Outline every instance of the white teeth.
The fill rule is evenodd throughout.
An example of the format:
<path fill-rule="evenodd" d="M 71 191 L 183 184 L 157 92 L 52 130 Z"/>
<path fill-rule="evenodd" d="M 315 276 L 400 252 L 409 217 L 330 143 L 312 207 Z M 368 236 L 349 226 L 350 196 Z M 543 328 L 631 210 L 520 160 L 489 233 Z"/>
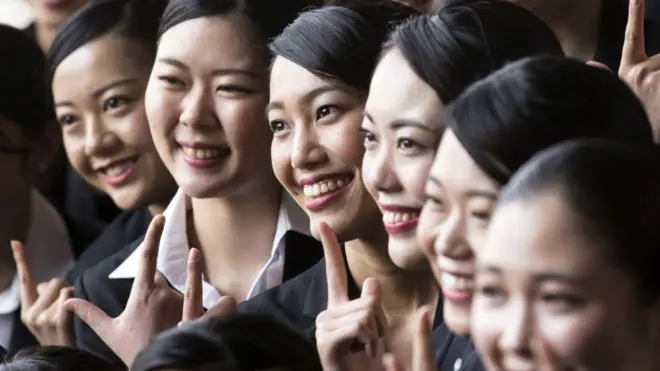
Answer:
<path fill-rule="evenodd" d="M 386 211 L 383 214 L 382 219 L 385 224 L 395 224 L 404 223 L 418 218 L 419 214 L 418 212 L 405 212 L 403 213 Z"/>
<path fill-rule="evenodd" d="M 222 152 L 218 150 L 206 149 L 197 149 L 186 147 L 182 147 L 183 151 L 185 155 L 191 158 L 202 159 L 209 159 L 219 157 Z"/>
<path fill-rule="evenodd" d="M 117 164 L 103 170 L 102 171 L 103 173 L 109 176 L 114 177 L 122 174 L 132 167 L 133 161 L 125 161 Z"/>
<path fill-rule="evenodd" d="M 441 276 L 441 286 L 446 289 L 454 291 L 472 291 L 474 287 L 474 281 L 472 278 L 456 276 L 448 273 L 443 273 Z"/>
<path fill-rule="evenodd" d="M 327 179 L 316 183 L 312 185 L 303 185 L 303 191 L 305 196 L 311 198 L 322 196 L 323 194 L 337 190 L 345 186 L 350 182 L 350 178 L 339 178 L 335 179 Z"/>

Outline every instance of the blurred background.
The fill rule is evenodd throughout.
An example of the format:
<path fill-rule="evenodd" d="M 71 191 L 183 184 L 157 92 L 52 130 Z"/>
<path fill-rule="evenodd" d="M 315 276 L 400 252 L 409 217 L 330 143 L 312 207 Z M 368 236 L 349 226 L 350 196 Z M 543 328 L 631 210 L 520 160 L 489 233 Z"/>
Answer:
<path fill-rule="evenodd" d="M 0 23 L 11 25 L 15 27 L 24 28 L 32 21 L 33 17 L 29 6 L 26 0 L 0 0 Z"/>

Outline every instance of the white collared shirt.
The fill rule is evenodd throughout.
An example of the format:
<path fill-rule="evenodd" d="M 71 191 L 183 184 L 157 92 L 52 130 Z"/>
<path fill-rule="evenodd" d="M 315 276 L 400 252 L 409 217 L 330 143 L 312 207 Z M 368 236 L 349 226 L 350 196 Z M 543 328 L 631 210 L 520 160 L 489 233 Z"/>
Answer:
<path fill-rule="evenodd" d="M 157 269 L 177 291 L 184 292 L 187 275 L 187 261 L 190 248 L 186 232 L 187 228 L 187 211 L 190 205 L 188 198 L 180 188 L 164 212 L 165 222 L 160 242 L 157 263 Z M 285 241 L 285 235 L 287 231 L 292 230 L 302 234 L 311 235 L 309 227 L 309 219 L 304 212 L 287 193 L 283 192 L 282 202 L 280 206 L 276 230 L 271 250 L 271 256 L 253 282 L 247 298 L 251 298 L 266 290 L 282 283 L 286 250 Z M 143 241 L 130 256 L 109 275 L 109 279 L 132 279 L 136 276 L 139 266 L 140 251 L 143 247 Z M 211 308 L 223 296 L 209 282 L 202 281 L 204 308 Z"/>
<path fill-rule="evenodd" d="M 37 282 L 47 281 L 66 272 L 74 264 L 74 256 L 67 228 L 62 218 L 50 203 L 37 191 L 33 189 L 31 197 L 31 217 L 25 245 L 26 253 Z M 16 310 L 20 308 L 20 283 L 16 274 L 10 287 L 0 293 L 0 346 L 8 348 L 11 342 Z"/>

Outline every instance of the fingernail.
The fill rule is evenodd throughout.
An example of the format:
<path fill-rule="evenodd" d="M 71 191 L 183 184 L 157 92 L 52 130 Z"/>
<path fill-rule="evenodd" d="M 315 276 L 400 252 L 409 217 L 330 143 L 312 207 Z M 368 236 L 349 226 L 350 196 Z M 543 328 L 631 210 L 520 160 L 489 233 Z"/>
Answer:
<path fill-rule="evenodd" d="M 189 260 L 192 262 L 197 262 L 199 259 L 199 251 L 195 248 L 191 248 L 189 255 Z"/>

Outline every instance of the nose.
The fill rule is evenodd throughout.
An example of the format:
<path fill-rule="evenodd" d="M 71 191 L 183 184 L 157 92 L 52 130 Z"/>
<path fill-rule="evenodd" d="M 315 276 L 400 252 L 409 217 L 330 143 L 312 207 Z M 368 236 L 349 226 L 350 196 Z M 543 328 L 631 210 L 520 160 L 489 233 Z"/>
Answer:
<path fill-rule="evenodd" d="M 456 260 L 463 259 L 467 259 L 473 256 L 473 251 L 467 240 L 466 235 L 465 221 L 463 215 L 458 209 L 454 208 L 448 217 L 438 225 L 437 237 L 435 241 L 434 247 L 438 255 L 443 255 Z"/>
<path fill-rule="evenodd" d="M 219 120 L 215 114 L 213 100 L 209 93 L 201 87 L 197 89 L 192 89 L 188 95 L 184 99 L 182 103 L 182 108 L 179 121 L 182 125 L 192 127 L 205 128 L 213 127 L 219 124 Z"/>
<path fill-rule="evenodd" d="M 394 170 L 392 160 L 387 152 L 388 151 L 379 150 L 370 161 L 367 154 L 365 154 L 365 161 L 363 161 L 363 176 L 365 179 L 365 183 L 371 184 L 376 191 L 384 193 L 394 193 L 403 189 Z"/>
<path fill-rule="evenodd" d="M 291 157 L 291 164 L 293 168 L 302 169 L 310 169 L 327 159 L 327 155 L 320 144 L 319 138 L 317 132 L 314 130 L 309 130 L 303 125 L 296 125 L 293 137 Z"/>
<path fill-rule="evenodd" d="M 498 340 L 498 346 L 504 356 L 514 357 L 519 358 L 530 359 L 532 355 L 530 344 L 532 334 L 533 320 L 532 312 L 527 303 L 521 299 L 510 299 L 508 306 L 506 324 L 502 326 L 502 331 Z"/>
<path fill-rule="evenodd" d="M 90 117 L 85 124 L 85 137 L 84 150 L 86 155 L 90 157 L 93 156 L 101 156 L 109 153 L 116 144 L 117 144 L 118 140 L 117 136 L 111 131 L 107 127 L 103 121 L 98 117 Z"/>

